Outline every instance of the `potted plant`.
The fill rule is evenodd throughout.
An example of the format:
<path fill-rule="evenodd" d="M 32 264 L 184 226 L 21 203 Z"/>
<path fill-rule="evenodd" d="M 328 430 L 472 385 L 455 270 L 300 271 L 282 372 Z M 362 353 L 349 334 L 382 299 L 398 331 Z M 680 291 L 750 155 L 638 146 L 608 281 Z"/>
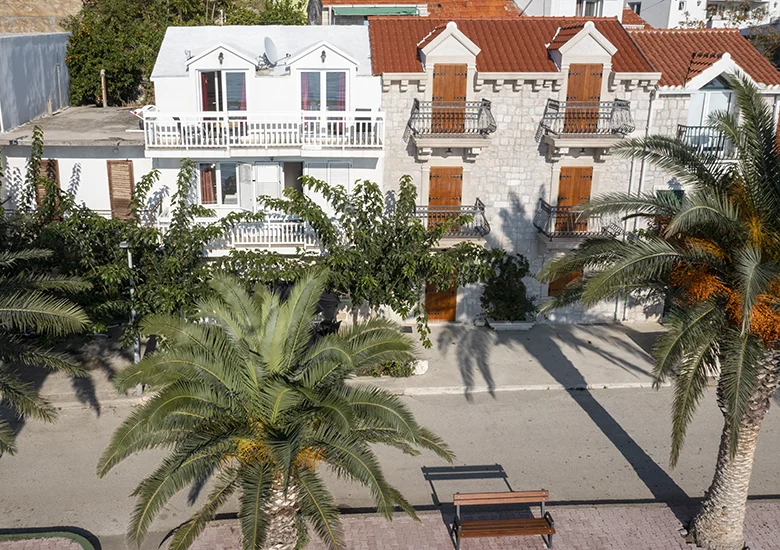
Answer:
<path fill-rule="evenodd" d="M 528 330 L 533 326 L 535 317 L 536 307 L 527 295 L 523 278 L 529 274 L 529 264 L 526 258 L 519 254 L 504 254 L 495 256 L 492 260 L 490 271 L 485 280 L 484 290 L 481 299 L 481 304 L 485 312 L 487 324 L 495 330 Z"/>

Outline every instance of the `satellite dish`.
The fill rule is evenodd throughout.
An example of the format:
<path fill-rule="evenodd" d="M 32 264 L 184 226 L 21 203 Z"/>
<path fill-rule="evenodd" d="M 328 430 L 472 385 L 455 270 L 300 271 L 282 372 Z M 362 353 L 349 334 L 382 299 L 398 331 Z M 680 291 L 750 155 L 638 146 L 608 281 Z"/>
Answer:
<path fill-rule="evenodd" d="M 264 39 L 264 48 L 265 52 L 263 56 L 265 62 L 269 67 L 273 67 L 277 65 L 278 59 L 278 53 L 275 45 L 273 41 L 269 36 Z"/>

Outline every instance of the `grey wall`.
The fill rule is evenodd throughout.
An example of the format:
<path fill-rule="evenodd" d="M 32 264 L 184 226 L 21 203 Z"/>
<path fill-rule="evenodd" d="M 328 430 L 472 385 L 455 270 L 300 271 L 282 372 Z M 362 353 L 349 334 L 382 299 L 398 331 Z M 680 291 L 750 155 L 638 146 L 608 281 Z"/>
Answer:
<path fill-rule="evenodd" d="M 45 34 L 11 35 L 0 35 L 0 132 L 7 131 L 48 113 L 47 101 L 51 100 L 52 111 L 68 106 L 69 80 L 65 60 L 68 33 L 50 33 Z"/>

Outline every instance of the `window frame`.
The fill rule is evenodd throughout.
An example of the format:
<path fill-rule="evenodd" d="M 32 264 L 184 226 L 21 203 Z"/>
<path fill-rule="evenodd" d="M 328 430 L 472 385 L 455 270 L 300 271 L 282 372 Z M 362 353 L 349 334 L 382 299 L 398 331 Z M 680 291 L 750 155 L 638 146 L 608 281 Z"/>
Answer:
<path fill-rule="evenodd" d="M 198 169 L 197 200 L 199 205 L 209 208 L 229 208 L 238 210 L 241 209 L 241 188 L 239 162 L 229 162 L 217 161 L 215 162 L 201 162 L 197 163 Z M 222 165 L 231 164 L 235 166 L 236 188 L 236 203 L 224 203 L 222 199 L 223 195 L 222 190 Z M 215 196 L 216 202 L 212 203 L 203 203 L 202 196 L 202 188 L 201 175 L 203 166 L 214 166 L 215 190 Z"/>
<path fill-rule="evenodd" d="M 575 11 L 577 17 L 601 17 L 603 12 L 604 2 L 603 0 L 577 0 L 576 5 L 576 13 Z M 590 4 L 596 4 L 596 13 L 590 15 L 586 15 L 587 7 Z"/>
<path fill-rule="evenodd" d="M 312 115 L 317 114 L 333 114 L 346 113 L 350 111 L 351 81 L 350 77 L 351 71 L 346 69 L 303 69 L 299 70 L 298 85 L 298 100 L 299 110 L 303 113 Z M 339 73 L 344 74 L 345 87 L 344 110 L 335 110 L 331 111 L 327 110 L 327 79 L 328 73 Z M 303 100 L 302 85 L 304 73 L 320 73 L 320 88 L 319 92 L 320 98 L 320 110 L 303 110 Z"/>
<path fill-rule="evenodd" d="M 247 75 L 248 71 L 244 69 L 203 69 L 198 71 L 198 75 L 197 82 L 200 112 L 215 113 L 246 112 L 250 110 L 249 103 L 248 83 L 249 79 Z M 228 109 L 227 90 L 227 84 L 228 74 L 242 74 L 244 82 L 244 94 L 246 105 L 244 110 L 237 110 L 231 111 Z M 202 90 L 202 81 L 204 73 L 220 73 L 219 80 L 219 85 L 216 89 L 216 103 L 220 108 L 214 111 L 207 111 L 204 107 L 204 100 Z"/>

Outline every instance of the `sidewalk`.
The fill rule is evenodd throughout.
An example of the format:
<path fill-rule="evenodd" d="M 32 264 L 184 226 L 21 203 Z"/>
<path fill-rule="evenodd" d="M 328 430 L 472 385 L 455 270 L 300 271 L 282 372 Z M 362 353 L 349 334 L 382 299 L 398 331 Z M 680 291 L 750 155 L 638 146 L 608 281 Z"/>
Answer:
<path fill-rule="evenodd" d="M 511 391 L 563 389 L 643 388 L 652 386 L 652 359 L 649 352 L 662 327 L 654 323 L 632 323 L 623 325 L 588 325 L 540 324 L 525 332 L 499 332 L 469 325 L 432 325 L 431 341 L 434 347 L 426 350 L 418 343 L 420 358 L 429 362 L 429 369 L 424 375 L 407 378 L 367 378 L 359 380 L 376 384 L 401 395 L 432 395 Z M 91 371 L 91 379 L 72 379 L 61 373 L 42 372 L 32 381 L 41 388 L 41 392 L 59 406 L 88 406 L 98 412 L 103 405 L 118 403 L 132 404 L 139 400 L 133 395 L 121 395 L 116 392 L 111 381 L 113 374 L 131 362 L 131 351 L 119 347 L 116 339 L 96 338 L 82 353 L 83 365 Z"/>
<path fill-rule="evenodd" d="M 692 518 L 696 510 L 692 507 L 671 508 L 660 504 L 650 505 L 549 506 L 549 510 L 554 518 L 557 532 L 553 539 L 553 547 L 568 550 L 688 550 L 696 547 L 685 543 L 678 531 L 682 526 L 676 516 Z M 391 523 L 375 515 L 346 515 L 342 518 L 347 550 L 454 550 L 448 531 L 452 518 L 437 512 L 420 513 L 421 524 L 403 515 L 396 515 Z M 775 550 L 780 547 L 780 501 L 753 501 L 749 503 L 745 537 L 751 550 Z M 194 544 L 191 550 L 231 550 L 239 547 L 240 527 L 235 519 L 212 523 Z M 538 550 L 544 548 L 540 537 L 468 539 L 460 545 L 463 550 L 480 549 L 503 550 Z M 326 546 L 317 540 L 312 540 L 306 550 L 325 550 Z M 488 519 L 491 515 L 482 515 L 479 519 Z"/>

